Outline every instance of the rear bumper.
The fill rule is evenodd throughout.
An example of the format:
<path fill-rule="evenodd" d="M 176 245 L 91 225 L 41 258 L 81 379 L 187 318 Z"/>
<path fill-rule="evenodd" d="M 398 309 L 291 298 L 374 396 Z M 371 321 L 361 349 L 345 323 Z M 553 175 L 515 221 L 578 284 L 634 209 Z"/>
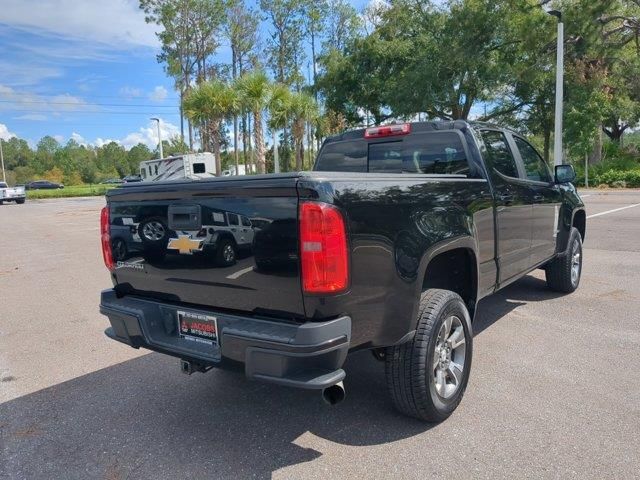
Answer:
<path fill-rule="evenodd" d="M 100 312 L 108 317 L 111 325 L 105 332 L 108 337 L 136 348 L 146 348 L 207 366 L 224 367 L 226 359 L 244 363 L 246 375 L 250 378 L 288 386 L 310 389 L 322 389 L 340 382 L 346 373 L 341 369 L 349 349 L 351 333 L 351 320 L 347 316 L 324 322 L 308 322 L 300 324 L 283 321 L 282 322 L 194 309 L 129 296 L 118 299 L 113 290 L 104 290 L 101 295 Z M 213 316 L 217 318 L 219 345 L 215 346 L 186 341 L 178 336 L 177 310 Z"/>

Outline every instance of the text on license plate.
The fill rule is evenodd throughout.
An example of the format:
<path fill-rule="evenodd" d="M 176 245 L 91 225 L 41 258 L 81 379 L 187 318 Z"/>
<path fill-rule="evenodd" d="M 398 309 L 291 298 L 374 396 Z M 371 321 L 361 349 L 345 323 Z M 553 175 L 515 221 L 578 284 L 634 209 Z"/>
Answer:
<path fill-rule="evenodd" d="M 178 325 L 178 331 L 180 336 L 186 340 L 213 345 L 218 345 L 218 336 L 217 321 L 216 317 L 189 312 L 177 311 Z"/>

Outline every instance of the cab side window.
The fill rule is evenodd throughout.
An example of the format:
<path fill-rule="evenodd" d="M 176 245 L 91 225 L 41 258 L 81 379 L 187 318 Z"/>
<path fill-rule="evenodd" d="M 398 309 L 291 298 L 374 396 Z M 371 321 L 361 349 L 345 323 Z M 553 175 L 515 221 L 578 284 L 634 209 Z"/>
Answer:
<path fill-rule="evenodd" d="M 490 130 L 486 130 L 481 132 L 487 151 L 487 157 L 486 162 L 489 168 L 493 168 L 503 175 L 514 178 L 518 178 L 519 176 L 515 160 L 509 147 L 505 136 L 502 132 Z"/>
<path fill-rule="evenodd" d="M 229 224 L 233 226 L 238 226 L 239 224 L 239 220 L 238 215 L 230 213 L 228 214 Z"/>
<path fill-rule="evenodd" d="M 535 149 L 526 141 L 518 137 L 514 136 L 514 141 L 520 153 L 524 165 L 527 178 L 529 180 L 547 183 L 551 181 L 551 176 L 545 162 Z"/>

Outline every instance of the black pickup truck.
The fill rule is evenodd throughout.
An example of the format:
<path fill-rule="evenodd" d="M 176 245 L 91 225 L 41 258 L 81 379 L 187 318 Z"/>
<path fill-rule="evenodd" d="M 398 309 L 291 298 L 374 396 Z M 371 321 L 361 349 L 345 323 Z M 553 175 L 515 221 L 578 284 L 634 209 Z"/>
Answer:
<path fill-rule="evenodd" d="M 520 135 L 496 126 L 455 121 L 396 124 L 350 131 L 325 140 L 312 172 L 305 172 L 126 185 L 109 191 L 101 217 L 102 250 L 114 287 L 102 292 L 100 310 L 112 324 L 105 332 L 111 338 L 136 348 L 143 347 L 177 357 L 185 374 L 242 363 L 247 377 L 287 386 L 321 390 L 326 401 L 336 403 L 344 397 L 344 364 L 347 353 L 367 348 L 386 363 L 386 377 L 393 402 L 400 412 L 429 421 L 441 421 L 451 414 L 462 399 L 470 373 L 473 340 L 472 327 L 478 301 L 538 268 L 545 269 L 548 287 L 561 292 L 572 292 L 579 286 L 586 221 L 584 206 L 572 183 L 576 175 L 570 165 L 557 166 L 553 175 L 536 150 Z M 113 254 L 112 231 L 125 228 L 138 247 Z M 239 248 L 239 235 L 245 235 L 245 248 Z"/>

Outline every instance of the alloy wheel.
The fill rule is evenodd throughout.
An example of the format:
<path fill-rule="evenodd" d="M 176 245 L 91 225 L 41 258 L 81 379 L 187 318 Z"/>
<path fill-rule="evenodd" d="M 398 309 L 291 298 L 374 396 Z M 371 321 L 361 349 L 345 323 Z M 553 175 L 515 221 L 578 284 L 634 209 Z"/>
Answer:
<path fill-rule="evenodd" d="M 229 263 L 233 261 L 235 257 L 235 253 L 232 246 L 228 244 L 224 246 L 223 253 L 223 257 L 225 261 L 225 262 Z"/>
<path fill-rule="evenodd" d="M 572 255 L 571 272 L 571 282 L 575 286 L 580 276 L 581 264 L 581 251 L 578 239 L 573 241 L 571 257 Z"/>
<path fill-rule="evenodd" d="M 466 334 L 462 322 L 458 316 L 449 316 L 443 321 L 436 341 L 431 372 L 432 378 L 435 385 L 435 389 L 439 396 L 446 399 L 454 395 L 458 390 L 462 382 L 465 362 L 466 350 Z"/>
<path fill-rule="evenodd" d="M 160 222 L 156 221 L 152 221 L 145 224 L 143 228 L 143 235 L 149 240 L 154 241 L 158 241 L 162 239 L 165 235 L 165 231 L 164 227 Z"/>

